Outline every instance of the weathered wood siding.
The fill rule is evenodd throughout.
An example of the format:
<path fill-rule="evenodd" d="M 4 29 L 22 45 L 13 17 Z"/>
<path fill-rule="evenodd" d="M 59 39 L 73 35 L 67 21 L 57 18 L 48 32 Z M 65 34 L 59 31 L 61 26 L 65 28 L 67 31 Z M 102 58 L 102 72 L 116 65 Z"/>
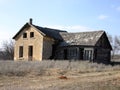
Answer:
<path fill-rule="evenodd" d="M 55 57 L 57 59 L 61 59 L 66 60 L 64 59 L 69 60 L 78 60 L 82 58 L 83 60 L 83 54 L 81 55 L 79 54 L 83 53 L 83 49 L 80 48 L 75 46 L 71 46 L 73 47 L 63 47 L 56 50 Z"/>
<path fill-rule="evenodd" d="M 110 63 L 110 58 L 111 54 L 110 56 L 110 50 L 108 49 L 98 48 L 97 50 L 96 48 L 95 55 L 95 62 L 102 63 Z"/>
<path fill-rule="evenodd" d="M 78 60 L 79 58 L 79 47 L 69 47 L 68 50 L 67 59 L 72 60 L 73 59 L 74 60 Z"/>
<path fill-rule="evenodd" d="M 101 36 L 101 37 L 96 44 L 97 47 L 96 48 L 94 53 L 95 57 L 94 60 L 95 58 L 95 62 L 106 63 L 110 63 L 111 57 L 111 50 L 112 48 L 107 37 L 105 33 Z"/>
<path fill-rule="evenodd" d="M 57 48 L 55 52 L 55 56 L 53 57 L 56 59 L 60 59 L 58 60 L 64 59 L 64 48 Z"/>
<path fill-rule="evenodd" d="M 112 48 L 107 37 L 105 33 L 100 37 L 100 38 L 96 44 L 95 46 L 100 47 L 106 49 L 110 49 L 111 51 Z"/>

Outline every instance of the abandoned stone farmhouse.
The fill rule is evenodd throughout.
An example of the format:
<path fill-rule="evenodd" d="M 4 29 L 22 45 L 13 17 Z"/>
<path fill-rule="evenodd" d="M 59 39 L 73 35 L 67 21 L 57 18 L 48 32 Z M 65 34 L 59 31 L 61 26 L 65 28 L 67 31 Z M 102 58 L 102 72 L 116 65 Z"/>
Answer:
<path fill-rule="evenodd" d="M 30 21 L 23 26 L 17 33 L 13 38 L 14 40 L 15 38 L 15 47 L 14 60 L 39 60 L 39 61 L 48 59 L 67 60 L 87 60 L 95 62 L 110 62 L 111 52 L 112 48 L 109 41 L 105 31 L 96 31 L 86 32 L 70 33 L 66 31 L 60 30 L 37 26 L 33 24 L 32 23 L 32 19 L 30 19 Z"/>

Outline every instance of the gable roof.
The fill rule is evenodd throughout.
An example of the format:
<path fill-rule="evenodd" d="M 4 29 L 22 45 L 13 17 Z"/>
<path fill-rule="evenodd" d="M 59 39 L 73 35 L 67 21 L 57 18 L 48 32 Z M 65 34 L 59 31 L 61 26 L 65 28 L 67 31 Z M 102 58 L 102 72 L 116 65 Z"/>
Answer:
<path fill-rule="evenodd" d="M 30 26 L 29 23 L 26 23 L 17 33 L 13 36 L 13 40 L 14 39 L 21 33 L 23 29 L 29 27 Z"/>
<path fill-rule="evenodd" d="M 85 45 L 89 46 L 87 45 L 91 46 L 95 46 L 95 45 L 102 35 L 103 35 L 104 31 L 90 31 L 92 32 L 87 32 L 73 33 L 60 33 L 63 39 L 63 42 L 60 43 L 60 46 L 74 45 Z"/>
<path fill-rule="evenodd" d="M 32 27 L 36 29 L 37 31 L 38 29 L 38 33 L 39 32 L 43 35 L 53 38 L 57 40 L 62 40 L 62 38 L 59 33 L 62 32 L 68 32 L 66 31 L 60 30 L 47 28 L 46 27 L 42 27 L 38 26 L 28 23 L 26 23 L 17 33 L 13 38 L 14 39 L 26 28 L 31 26 Z"/>
<path fill-rule="evenodd" d="M 39 27 L 41 26 L 32 25 L 35 27 L 46 35 L 53 38 L 57 40 L 62 40 L 62 38 L 60 34 L 60 32 L 68 32 L 66 31 L 56 29 L 52 29 L 44 27 Z"/>
<path fill-rule="evenodd" d="M 59 46 L 63 46 L 74 45 L 89 46 L 96 46 L 97 42 L 99 41 L 103 34 L 104 35 L 105 33 L 106 37 L 104 38 L 107 38 L 107 43 L 108 43 L 110 48 L 112 49 L 111 45 L 105 32 L 106 31 L 97 31 L 85 32 L 73 33 L 69 33 L 66 31 L 56 29 L 52 29 L 44 27 L 37 26 L 32 24 L 33 23 L 26 23 L 17 33 L 13 38 L 14 39 L 26 28 L 32 27 L 44 36 L 47 36 L 53 38 L 53 39 L 61 41 L 60 43 L 59 41 Z"/>

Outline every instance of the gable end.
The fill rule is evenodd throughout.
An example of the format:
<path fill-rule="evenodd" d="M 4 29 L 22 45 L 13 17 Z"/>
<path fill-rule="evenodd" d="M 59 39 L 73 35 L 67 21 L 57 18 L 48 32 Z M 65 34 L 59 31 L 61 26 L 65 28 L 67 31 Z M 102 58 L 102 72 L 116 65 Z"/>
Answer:
<path fill-rule="evenodd" d="M 97 42 L 95 46 L 99 46 L 104 48 L 112 50 L 112 47 L 106 33 L 104 32 L 101 36 Z"/>
<path fill-rule="evenodd" d="M 26 28 L 32 27 L 33 28 L 43 35 L 44 37 L 45 35 L 45 34 L 32 25 L 28 23 L 26 23 L 17 33 L 13 38 L 14 39 Z"/>

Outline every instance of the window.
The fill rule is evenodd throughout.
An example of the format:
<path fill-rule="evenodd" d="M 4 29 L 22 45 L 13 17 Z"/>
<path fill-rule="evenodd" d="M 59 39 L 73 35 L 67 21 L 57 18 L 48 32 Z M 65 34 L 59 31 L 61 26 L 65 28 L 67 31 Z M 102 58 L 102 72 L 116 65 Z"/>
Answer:
<path fill-rule="evenodd" d="M 23 57 L 23 46 L 20 46 L 19 49 L 19 57 Z"/>
<path fill-rule="evenodd" d="M 33 56 L 33 46 L 29 46 L 28 49 L 28 56 L 31 57 Z"/>
<path fill-rule="evenodd" d="M 34 32 L 30 32 L 30 38 L 34 37 Z"/>
<path fill-rule="evenodd" d="M 92 60 L 93 54 L 92 55 L 92 50 L 85 50 L 84 53 L 84 59 L 87 60 Z"/>
<path fill-rule="evenodd" d="M 77 56 L 77 49 L 75 48 L 70 48 L 69 51 L 69 56 L 73 56 L 73 57 Z"/>
<path fill-rule="evenodd" d="M 27 38 L 27 33 L 23 33 L 23 38 Z"/>

